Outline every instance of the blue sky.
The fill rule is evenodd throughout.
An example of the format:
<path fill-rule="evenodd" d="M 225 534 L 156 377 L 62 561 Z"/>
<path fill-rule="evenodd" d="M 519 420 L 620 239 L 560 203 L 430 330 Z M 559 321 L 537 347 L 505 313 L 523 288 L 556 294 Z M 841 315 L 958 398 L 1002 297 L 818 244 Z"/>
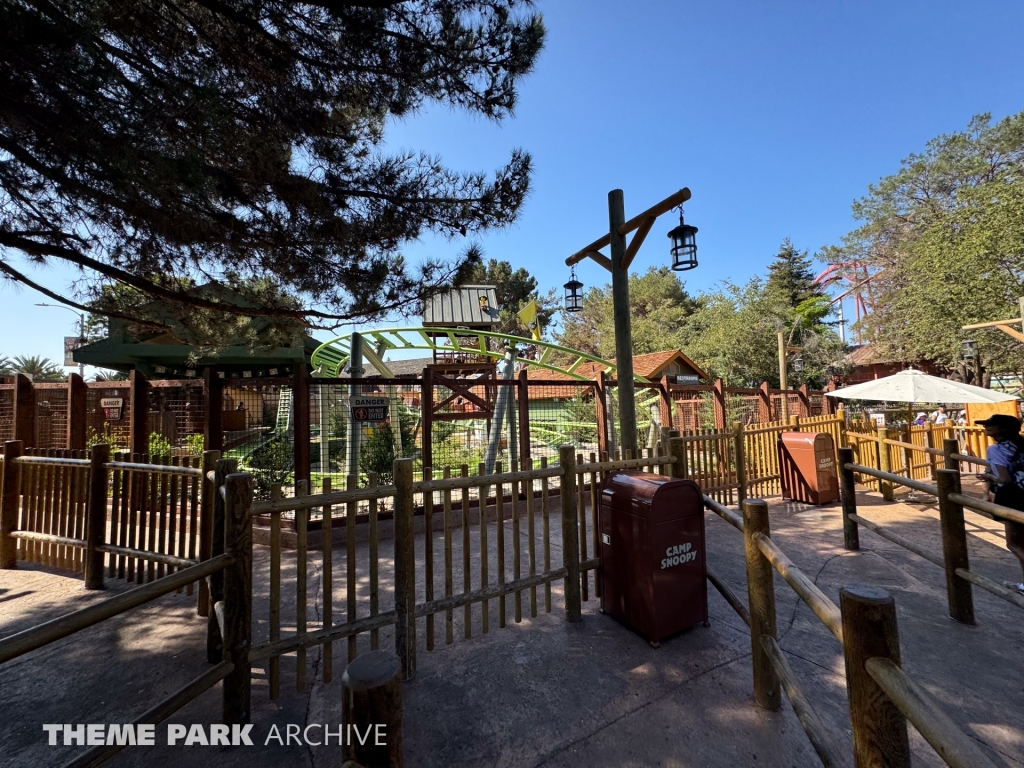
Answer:
<path fill-rule="evenodd" d="M 700 268 L 684 275 L 690 291 L 708 290 L 722 280 L 742 281 L 763 272 L 784 237 L 813 253 L 855 227 L 849 203 L 933 136 L 962 129 L 974 113 L 991 112 L 995 120 L 1024 109 L 1024 57 L 1020 56 L 1019 30 L 1024 28 L 1024 3 L 1016 2 L 732 2 L 648 0 L 539 0 L 549 37 L 534 74 L 522 83 L 516 116 L 499 124 L 437 106 L 390 126 L 387 147 L 439 153 L 451 168 L 470 171 L 500 168 L 514 146 L 531 151 L 535 164 L 532 193 L 515 227 L 479 238 L 486 255 L 528 268 L 544 289 L 564 284 L 569 276 L 563 259 L 607 231 L 607 191 L 623 188 L 628 218 L 686 185 L 694 195 L 686 207 L 687 222 L 697 225 Z M 0 355 L 39 354 L 60 360 L 62 338 L 75 322 L 70 312 L 32 306 L 43 299 L 27 290 L 0 284 Z M 678 220 L 671 214 L 661 217 L 634 262 L 634 270 L 668 263 L 667 232 Z M 404 250 L 410 259 L 457 253 L 466 243 L 427 238 Z M 607 282 L 607 273 L 589 260 L 577 270 L 587 286 Z M 51 270 L 38 275 L 62 287 L 73 277 Z"/>

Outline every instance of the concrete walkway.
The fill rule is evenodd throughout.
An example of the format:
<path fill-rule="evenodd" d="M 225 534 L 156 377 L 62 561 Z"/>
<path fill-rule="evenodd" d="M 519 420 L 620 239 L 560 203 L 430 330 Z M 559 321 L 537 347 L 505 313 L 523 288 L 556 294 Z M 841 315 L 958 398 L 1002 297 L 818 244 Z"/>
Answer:
<path fill-rule="evenodd" d="M 516 625 L 509 598 L 507 628 L 499 628 L 496 601 L 490 601 L 490 632 L 480 635 L 480 610 L 473 608 L 473 639 L 464 640 L 460 611 L 454 612 L 454 644 L 445 645 L 444 616 L 436 618 L 436 650 L 426 652 L 424 622 L 419 622 L 418 676 L 405 686 L 405 749 L 407 766 L 592 766 L 689 768 L 693 766 L 819 766 L 787 700 L 781 713 L 766 713 L 752 703 L 749 633 L 734 611 L 710 588 L 711 628 L 696 627 L 651 649 L 646 641 L 598 612 L 592 593 L 580 625 L 566 624 L 556 583 L 551 614 L 541 613 L 531 620 L 524 594 L 524 620 Z M 962 626 L 947 618 L 942 569 L 863 530 L 861 552 L 844 551 L 838 507 L 820 509 L 773 501 L 772 534 L 789 556 L 835 601 L 842 585 L 860 580 L 890 589 L 897 601 L 904 665 L 999 765 L 1024 768 L 1024 660 L 1020 609 L 975 589 L 977 627 Z M 0 753 L 4 766 L 61 765 L 82 749 L 47 745 L 42 723 L 125 723 L 205 669 L 205 622 L 195 617 L 194 598 L 173 595 L 0 667 Z M 254 669 L 252 747 L 134 747 L 108 763 L 115 766 L 203 766 L 339 766 L 339 747 L 263 744 L 272 725 L 340 723 L 340 683 L 346 643 L 335 643 L 334 682 L 324 684 L 321 653 L 310 650 L 308 690 L 295 692 L 295 656 L 282 658 L 282 697 L 269 702 L 265 670 Z M 841 648 L 781 579 L 775 580 L 780 642 L 808 695 L 845 755 L 851 752 Z M 6 635 L 107 596 L 82 591 L 80 581 L 36 566 L 0 573 L 0 634 Z M 874 493 L 859 495 L 862 514 L 935 551 L 942 551 L 935 508 L 885 503 Z M 972 567 L 998 580 L 1020 577 L 1015 561 L 1001 544 L 1001 528 L 987 519 L 969 514 Z M 709 563 L 742 595 L 745 582 L 741 535 L 710 512 L 707 517 Z M 219 685 L 169 719 L 175 723 L 213 723 L 219 719 Z M 266 550 L 256 548 L 256 622 L 266 619 Z M 335 621 L 343 619 L 344 546 L 335 549 Z M 910 737 L 917 766 L 944 765 L 915 732 Z M 552 516 L 552 560 L 560 563 L 557 515 Z M 319 558 L 310 557 L 310 595 L 319 583 Z M 391 631 L 381 631 L 381 648 L 392 648 Z M 389 571 L 382 562 L 382 611 Z M 166 726 L 157 729 L 157 745 L 165 744 Z M 310 607 L 311 627 L 320 611 L 319 604 Z M 382 557 L 390 557 L 390 543 L 382 543 Z"/>

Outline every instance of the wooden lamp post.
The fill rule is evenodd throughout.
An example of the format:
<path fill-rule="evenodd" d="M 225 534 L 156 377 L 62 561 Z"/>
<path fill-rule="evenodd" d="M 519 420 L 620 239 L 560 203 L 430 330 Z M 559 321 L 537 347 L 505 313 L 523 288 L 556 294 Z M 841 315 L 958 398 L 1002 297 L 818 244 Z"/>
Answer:
<path fill-rule="evenodd" d="M 628 288 L 628 268 L 658 216 L 679 207 L 692 197 L 689 188 L 683 188 L 632 219 L 625 221 L 623 190 L 613 190 L 608 194 L 609 210 L 609 232 L 566 259 L 566 265 L 572 267 L 587 257 L 593 260 L 612 273 L 613 302 L 616 354 L 615 358 L 619 397 L 620 446 L 635 456 L 637 447 L 635 399 L 631 328 Z M 672 240 L 673 269 L 679 271 L 696 267 L 696 228 L 683 223 L 681 215 L 679 226 L 668 234 Z M 606 246 L 610 246 L 610 258 L 599 251 Z M 637 232 L 627 244 L 626 234 Z"/>

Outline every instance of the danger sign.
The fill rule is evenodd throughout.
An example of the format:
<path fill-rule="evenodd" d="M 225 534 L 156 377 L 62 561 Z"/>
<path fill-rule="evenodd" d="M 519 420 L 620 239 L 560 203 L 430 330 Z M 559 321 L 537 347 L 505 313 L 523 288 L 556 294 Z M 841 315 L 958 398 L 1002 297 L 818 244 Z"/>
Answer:
<path fill-rule="evenodd" d="M 378 422 L 387 420 L 390 401 L 389 397 L 377 397 L 354 395 L 350 398 L 351 414 L 352 421 L 367 421 Z"/>
<path fill-rule="evenodd" d="M 111 421 L 120 420 L 123 407 L 123 398 L 101 398 L 100 405 L 103 411 L 105 420 Z"/>

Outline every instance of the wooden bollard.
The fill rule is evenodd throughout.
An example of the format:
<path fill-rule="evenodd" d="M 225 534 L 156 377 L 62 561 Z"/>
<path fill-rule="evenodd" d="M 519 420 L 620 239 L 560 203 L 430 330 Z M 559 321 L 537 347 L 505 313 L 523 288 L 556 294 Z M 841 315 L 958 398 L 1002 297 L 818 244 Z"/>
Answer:
<path fill-rule="evenodd" d="M 847 686 L 853 734 L 855 765 L 859 768 L 882 766 L 886 768 L 910 768 L 910 755 L 906 719 L 866 670 L 865 663 L 869 658 L 878 657 L 888 659 L 899 665 L 901 661 L 895 606 L 892 596 L 880 587 L 853 583 L 841 589 L 840 593 Z"/>
<path fill-rule="evenodd" d="M 925 424 L 925 444 L 928 449 L 935 449 L 935 434 L 933 422 L 927 421 Z M 934 480 L 937 476 L 937 459 L 935 454 L 929 452 L 927 456 L 929 464 L 930 477 Z"/>
<path fill-rule="evenodd" d="M 394 509 L 394 537 L 395 607 L 396 612 L 395 641 L 396 653 L 401 665 L 402 679 L 409 680 L 414 677 L 416 668 L 415 580 L 415 564 L 413 476 L 412 459 L 396 459 L 393 464 L 393 474 L 395 486 Z"/>
<path fill-rule="evenodd" d="M 87 499 L 86 518 L 86 549 L 84 567 L 85 589 L 95 590 L 104 589 L 104 578 L 103 567 L 104 553 L 98 549 L 106 540 L 108 474 L 105 465 L 110 459 L 110 446 L 106 444 L 97 444 L 92 447 L 90 454 L 89 494 Z"/>
<path fill-rule="evenodd" d="M 560 490 L 563 562 L 567 572 L 564 581 L 564 593 L 566 617 L 569 623 L 581 622 L 582 612 L 578 520 L 577 485 L 575 448 L 571 445 L 562 445 L 559 450 L 559 462 L 563 473 L 560 479 Z"/>
<path fill-rule="evenodd" d="M 24 445 L 21 440 L 5 441 L 5 456 L 3 464 L 3 473 L 2 496 L 0 500 L 0 569 L 15 569 L 17 565 L 17 540 L 11 535 L 17 530 L 20 500 L 20 466 L 15 460 L 23 455 Z"/>
<path fill-rule="evenodd" d="M 251 668 L 249 663 L 252 617 L 252 536 L 251 513 L 254 484 L 253 476 L 246 474 L 231 474 L 225 479 L 224 518 L 224 551 L 234 556 L 234 562 L 223 571 L 223 660 L 234 664 L 234 670 L 223 680 L 223 722 L 227 724 L 244 724 L 249 722 L 251 707 Z M 214 621 L 217 613 L 214 603 Z"/>
<path fill-rule="evenodd" d="M 958 568 L 969 569 L 968 549 L 963 506 L 950 500 L 948 495 L 961 493 L 960 471 L 943 469 L 937 472 L 937 485 L 949 614 L 951 618 L 966 624 L 975 624 L 975 619 L 971 583 L 956 574 Z"/>
<path fill-rule="evenodd" d="M 849 516 L 857 513 L 854 472 L 845 466 L 854 462 L 853 452 L 851 448 L 842 447 L 838 449 L 840 489 L 841 495 L 844 542 L 845 548 L 849 550 L 859 550 L 859 530 L 856 522 Z"/>
<path fill-rule="evenodd" d="M 888 439 L 887 427 L 883 426 L 878 426 L 876 431 L 879 462 L 879 470 L 886 473 L 891 473 L 889 446 L 883 441 Z M 879 478 L 879 487 L 882 497 L 887 501 L 894 501 L 894 489 L 891 481 Z"/>
<path fill-rule="evenodd" d="M 342 721 L 345 726 L 345 737 L 343 741 L 343 761 L 353 761 L 364 768 L 399 768 L 403 765 L 402 752 L 402 738 L 401 661 L 395 654 L 378 650 L 364 653 L 349 664 L 342 678 Z"/>
<path fill-rule="evenodd" d="M 760 533 L 767 537 L 770 532 L 767 502 L 759 499 L 745 500 L 742 506 L 744 521 L 744 539 L 748 584 L 753 671 L 755 702 L 769 711 L 778 711 L 781 706 L 781 687 L 767 652 L 762 645 L 761 638 L 765 636 L 776 638 L 776 619 L 773 568 L 758 547 L 755 536 Z"/>

